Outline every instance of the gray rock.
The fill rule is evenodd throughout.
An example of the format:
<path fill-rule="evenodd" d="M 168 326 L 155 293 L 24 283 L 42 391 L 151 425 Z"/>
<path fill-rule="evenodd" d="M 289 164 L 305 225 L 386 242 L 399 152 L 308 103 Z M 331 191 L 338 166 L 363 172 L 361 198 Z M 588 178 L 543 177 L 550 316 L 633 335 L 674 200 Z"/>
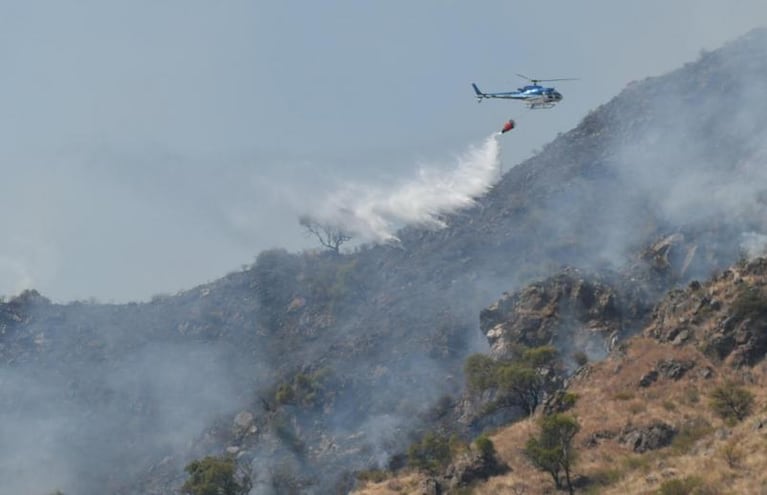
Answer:
<path fill-rule="evenodd" d="M 444 476 L 447 486 L 451 489 L 467 485 L 477 480 L 484 480 L 490 477 L 502 473 L 508 468 L 499 462 L 495 455 L 484 456 L 472 446 L 471 451 L 459 455 L 447 468 Z"/>
<path fill-rule="evenodd" d="M 619 437 L 620 443 L 627 445 L 635 452 L 640 453 L 661 448 L 669 445 L 673 439 L 677 432 L 673 427 L 659 420 L 644 427 L 639 427 L 627 426 L 621 433 Z"/>
<path fill-rule="evenodd" d="M 652 370 L 642 376 L 639 382 L 639 387 L 648 387 L 657 380 L 658 376 L 658 372 L 656 370 Z"/>
<path fill-rule="evenodd" d="M 432 478 L 428 478 L 421 481 L 418 485 L 416 493 L 419 495 L 441 495 L 442 493 L 441 487 L 439 483 L 436 479 Z"/>
<path fill-rule="evenodd" d="M 239 436 L 248 433 L 254 425 L 254 416 L 251 412 L 247 411 L 240 411 L 235 417 L 233 423 L 233 432 L 235 436 Z"/>
<path fill-rule="evenodd" d="M 660 375 L 666 378 L 676 380 L 681 378 L 686 372 L 694 367 L 695 363 L 694 361 L 681 361 L 671 359 L 673 360 L 665 360 L 658 363 L 655 368 Z"/>

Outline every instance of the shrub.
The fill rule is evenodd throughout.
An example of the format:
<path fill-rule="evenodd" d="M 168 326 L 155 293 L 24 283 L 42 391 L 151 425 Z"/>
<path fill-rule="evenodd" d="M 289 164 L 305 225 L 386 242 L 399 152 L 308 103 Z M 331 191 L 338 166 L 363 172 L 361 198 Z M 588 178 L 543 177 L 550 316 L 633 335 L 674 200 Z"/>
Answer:
<path fill-rule="evenodd" d="M 527 349 L 522 355 L 522 359 L 527 366 L 534 368 L 540 368 L 552 365 L 556 360 L 558 356 L 558 352 L 554 346 L 548 345 Z"/>
<path fill-rule="evenodd" d="M 568 410 L 574 407 L 579 397 L 577 393 L 571 392 L 566 392 L 562 397 L 561 403 L 563 410 Z"/>
<path fill-rule="evenodd" d="M 239 473 L 236 462 L 231 456 L 208 456 L 202 459 L 190 462 L 184 469 L 190 475 L 182 487 L 182 493 L 190 495 L 244 495 L 250 492 L 251 486 L 251 480 L 247 474 Z"/>
<path fill-rule="evenodd" d="M 483 458 L 488 459 L 495 455 L 496 452 L 494 444 L 490 438 L 486 435 L 482 434 L 474 440 L 474 443 L 478 451 L 479 451 Z"/>
<path fill-rule="evenodd" d="M 754 287 L 743 287 L 738 292 L 731 306 L 731 312 L 734 318 L 738 320 L 742 320 L 748 318 L 754 318 L 764 316 L 767 311 L 767 299 L 761 289 Z"/>
<path fill-rule="evenodd" d="M 665 481 L 661 485 L 658 491 L 658 495 L 691 495 L 699 492 L 699 489 L 703 487 L 704 485 L 703 481 L 697 477 L 687 477 L 682 479 L 677 478 Z"/>
<path fill-rule="evenodd" d="M 327 372 L 323 369 L 318 371 L 310 374 L 300 372 L 293 376 L 290 381 L 279 384 L 275 392 L 275 400 L 278 405 L 290 404 L 308 408 L 316 405 L 323 397 L 324 388 L 323 381 L 327 376 Z"/>
<path fill-rule="evenodd" d="M 748 390 L 733 383 L 729 382 L 715 388 L 710 397 L 710 404 L 716 414 L 722 418 L 729 421 L 741 421 L 750 414 L 753 408 L 754 400 L 754 395 Z"/>
<path fill-rule="evenodd" d="M 481 354 L 473 354 L 467 358 L 464 366 L 464 370 L 467 383 L 470 390 L 476 392 L 480 392 L 492 387 L 496 386 L 497 382 L 496 377 L 496 370 L 497 366 L 495 361 L 487 355 Z"/>
<path fill-rule="evenodd" d="M 447 437 L 431 432 L 425 434 L 421 440 L 411 445 L 408 450 L 408 465 L 414 468 L 432 473 L 435 473 L 449 464 L 451 457 L 451 450 L 450 441 Z"/>

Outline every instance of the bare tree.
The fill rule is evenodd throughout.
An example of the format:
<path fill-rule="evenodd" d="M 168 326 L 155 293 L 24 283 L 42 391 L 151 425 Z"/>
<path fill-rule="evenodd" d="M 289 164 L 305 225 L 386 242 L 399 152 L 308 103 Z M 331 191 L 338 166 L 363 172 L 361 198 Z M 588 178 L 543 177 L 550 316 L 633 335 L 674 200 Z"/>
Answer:
<path fill-rule="evenodd" d="M 340 254 L 340 246 L 346 242 L 352 239 L 352 236 L 341 228 L 330 224 L 318 221 L 307 215 L 304 215 L 299 218 L 299 224 L 303 227 L 308 235 L 312 235 L 317 238 L 320 244 L 324 247 L 330 250 L 336 254 Z"/>

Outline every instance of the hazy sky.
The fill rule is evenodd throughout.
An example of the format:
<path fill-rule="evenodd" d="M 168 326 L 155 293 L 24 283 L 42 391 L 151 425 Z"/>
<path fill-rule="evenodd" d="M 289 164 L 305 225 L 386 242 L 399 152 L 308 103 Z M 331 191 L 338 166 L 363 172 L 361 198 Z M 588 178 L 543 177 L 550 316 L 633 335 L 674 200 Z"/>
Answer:
<path fill-rule="evenodd" d="M 237 1 L 233 0 L 25 1 L 0 0 L 0 203 L 4 216 L 0 246 L 0 294 L 11 295 L 30 287 L 59 302 L 92 297 L 105 301 L 140 300 L 207 282 L 252 261 L 260 251 L 277 246 L 297 251 L 315 244 L 303 236 L 296 217 L 319 206 L 323 198 L 348 181 L 379 186 L 408 180 L 422 163 L 451 171 L 457 156 L 514 117 L 519 127 L 502 138 L 504 167 L 511 167 L 618 93 L 629 81 L 663 73 L 697 58 L 701 49 L 711 49 L 767 22 L 767 1 L 622 1 L 609 0 L 525 2 L 509 1 Z M 513 89 L 522 84 L 515 72 L 543 78 L 577 77 L 581 80 L 556 84 L 565 97 L 557 109 L 531 112 L 515 101 L 474 102 L 471 81 L 488 91 Z"/>

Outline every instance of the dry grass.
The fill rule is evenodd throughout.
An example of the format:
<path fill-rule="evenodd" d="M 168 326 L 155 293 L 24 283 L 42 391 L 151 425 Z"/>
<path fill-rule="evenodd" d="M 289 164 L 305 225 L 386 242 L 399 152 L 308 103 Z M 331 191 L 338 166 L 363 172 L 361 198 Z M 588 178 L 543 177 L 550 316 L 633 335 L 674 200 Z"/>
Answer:
<path fill-rule="evenodd" d="M 574 380 L 569 390 L 578 394 L 578 402 L 570 412 L 578 418 L 582 428 L 575 440 L 579 457 L 575 472 L 594 481 L 581 492 L 593 494 L 653 494 L 665 480 L 693 476 L 699 478 L 712 493 L 733 494 L 767 494 L 767 426 L 755 430 L 756 418 L 767 418 L 767 365 L 763 364 L 750 370 L 748 383 L 736 370 L 712 362 L 691 346 L 674 347 L 641 336 L 631 340 L 623 355 L 613 355 L 602 362 L 590 365 L 588 371 Z M 479 495 L 512 494 L 539 495 L 555 493 L 550 476 L 537 470 L 524 457 L 522 450 L 528 438 L 537 432 L 534 419 L 526 419 L 498 431 L 491 436 L 499 456 L 513 468 L 507 474 L 493 478 L 476 486 L 472 493 Z M 709 405 L 708 395 L 713 388 L 728 380 L 739 380 L 756 396 L 755 413 L 740 424 L 730 427 L 714 415 Z M 616 435 L 628 425 L 639 426 L 662 420 L 681 431 L 672 446 L 638 455 L 605 433 Z M 677 381 L 660 377 L 646 389 L 638 386 L 639 380 L 660 361 L 670 359 L 695 361 L 697 365 Z M 391 480 L 369 485 L 354 492 L 362 495 L 409 494 L 417 490 L 419 474 L 407 473 L 396 478 L 400 490 L 390 490 Z M 697 371 L 707 365 L 716 371 L 714 377 L 705 380 Z"/>
<path fill-rule="evenodd" d="M 408 473 L 401 473 L 397 476 L 387 480 L 378 483 L 366 482 L 354 492 L 355 494 L 374 495 L 407 495 L 413 493 L 417 493 L 417 488 L 422 476 L 416 473 L 406 472 Z"/>

